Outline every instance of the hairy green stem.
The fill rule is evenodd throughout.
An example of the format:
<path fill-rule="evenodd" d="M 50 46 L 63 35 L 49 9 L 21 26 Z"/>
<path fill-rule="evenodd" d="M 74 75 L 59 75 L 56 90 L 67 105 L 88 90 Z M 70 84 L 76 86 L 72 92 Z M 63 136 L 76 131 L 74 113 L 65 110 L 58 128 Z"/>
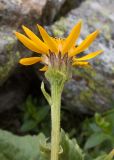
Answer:
<path fill-rule="evenodd" d="M 51 120 L 52 124 L 51 137 L 51 160 L 57 160 L 59 159 L 59 155 L 60 145 L 59 147 L 60 139 L 60 117 L 61 101 L 61 95 L 63 87 L 64 86 L 59 85 L 61 84 L 58 85 L 57 81 L 53 81 L 53 83 L 51 85 L 51 96 L 52 100 L 51 111 Z"/>
<path fill-rule="evenodd" d="M 45 75 L 47 79 L 50 83 L 51 89 L 51 98 L 45 91 L 44 86 L 41 87 L 44 95 L 48 102 L 51 106 L 51 128 L 52 126 L 51 131 L 51 160 L 59 160 L 60 146 L 60 118 L 61 102 L 61 96 L 65 82 L 68 80 L 68 76 L 67 76 L 66 72 L 62 71 L 62 68 L 61 71 L 57 70 L 58 69 L 52 68 L 50 67 L 45 74 Z"/>

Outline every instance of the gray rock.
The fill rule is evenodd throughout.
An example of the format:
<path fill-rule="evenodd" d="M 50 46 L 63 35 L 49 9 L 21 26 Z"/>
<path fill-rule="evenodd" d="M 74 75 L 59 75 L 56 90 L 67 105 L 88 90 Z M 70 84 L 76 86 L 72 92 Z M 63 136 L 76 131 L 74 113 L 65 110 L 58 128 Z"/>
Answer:
<path fill-rule="evenodd" d="M 66 0 L 9 0 L 11 1 L 5 0 L 0 0 L 0 24 L 7 24 L 13 26 L 15 25 L 18 26 L 22 24 L 30 24 L 39 23 L 37 22 L 41 20 L 41 22 L 45 21 L 47 23 L 52 22 L 56 15 L 59 11 L 61 7 L 65 1 Z"/>
<path fill-rule="evenodd" d="M 30 24 L 34 22 L 39 20 L 42 14 L 43 10 L 43 9 L 45 6 L 47 2 L 46 0 L 41 0 L 43 1 L 37 0 L 26 0 L 28 1 L 22 0 L 12 0 L 8 1 L 6 0 L 0 0 L 0 15 L 1 19 L 0 24 L 5 24 L 5 25 L 7 24 L 12 26 L 16 25 L 18 26 L 24 23 L 30 23 Z"/>
<path fill-rule="evenodd" d="M 6 27 L 7 26 L 2 26 L 0 29 L 0 85 L 2 85 L 9 76 L 14 69 L 17 63 L 18 57 L 19 56 L 15 46 L 16 46 L 16 39 L 13 35 L 12 37 L 12 28 Z"/>
<path fill-rule="evenodd" d="M 43 21 L 47 22 L 47 16 L 49 22 L 52 22 L 55 16 L 60 9 L 65 0 L 57 0 L 59 1 L 53 0 L 9 0 L 11 1 L 5 0 L 0 0 L 0 112 L 6 109 L 8 109 L 21 103 L 27 93 L 27 90 L 29 90 L 29 86 L 27 82 L 25 82 L 24 80 L 25 84 L 21 85 L 21 79 L 23 82 L 23 78 L 22 80 L 21 76 L 18 83 L 18 79 L 15 83 L 14 81 L 11 77 L 15 72 L 15 70 L 18 64 L 19 59 L 22 57 L 31 55 L 32 52 L 31 52 L 23 46 L 22 46 L 20 42 L 19 41 L 17 45 L 17 40 L 13 32 L 17 30 L 19 31 L 19 27 L 20 28 L 22 24 L 24 24 L 30 27 L 35 25 L 38 23 L 43 23 Z M 16 77 L 19 77 L 17 74 Z"/>
<path fill-rule="evenodd" d="M 87 51 L 85 51 L 85 54 L 99 49 L 103 49 L 104 53 L 101 55 L 92 60 L 91 61 L 93 67 L 91 68 L 87 68 L 79 69 L 77 68 L 73 69 L 73 78 L 70 82 L 69 81 L 65 87 L 63 94 L 63 103 L 66 108 L 70 110 L 73 110 L 73 112 L 77 112 L 80 111 L 84 113 L 92 113 L 89 111 L 103 111 L 107 109 L 112 107 L 112 104 L 114 96 L 114 91 L 113 93 L 114 87 L 114 43 L 113 31 L 114 25 L 114 14 L 113 10 L 114 6 L 114 1 L 112 0 L 103 0 L 105 1 L 99 0 L 87 0 L 80 5 L 79 8 L 74 9 L 68 13 L 68 15 L 64 18 L 62 18 L 53 25 L 52 26 L 52 30 L 53 34 L 57 37 L 58 36 L 63 37 L 67 35 L 63 34 L 66 32 L 68 34 L 67 30 L 68 31 L 76 24 L 79 19 L 83 19 L 84 23 L 82 30 L 81 35 L 78 41 L 78 44 L 90 33 L 96 29 L 100 29 L 101 30 L 101 34 L 100 35 Z"/>
<path fill-rule="evenodd" d="M 53 22 L 54 19 L 57 14 L 61 9 L 61 8 L 66 0 L 47 0 L 47 4 L 45 6 L 44 11 L 42 17 L 42 22 L 45 24 L 51 24 L 49 23 Z"/>

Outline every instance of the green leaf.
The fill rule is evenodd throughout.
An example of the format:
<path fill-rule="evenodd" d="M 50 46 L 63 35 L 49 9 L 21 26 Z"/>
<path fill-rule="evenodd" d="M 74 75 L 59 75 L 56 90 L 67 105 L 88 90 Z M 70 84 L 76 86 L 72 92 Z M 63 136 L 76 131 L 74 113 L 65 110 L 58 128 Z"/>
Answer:
<path fill-rule="evenodd" d="M 63 150 L 63 152 L 60 156 L 60 160 L 84 160 L 84 155 L 82 151 L 77 143 L 78 142 L 74 139 L 70 140 L 68 136 L 68 134 L 67 136 L 63 130 L 61 132 L 61 146 Z"/>
<path fill-rule="evenodd" d="M 105 158 L 108 156 L 105 154 L 103 155 L 98 157 L 93 160 L 107 160 Z M 110 158 L 110 160 L 111 160 L 111 159 Z"/>
<path fill-rule="evenodd" d="M 106 117 L 102 116 L 98 113 L 96 113 L 95 116 L 95 120 L 97 124 L 104 132 L 109 133 L 110 133 L 111 129 L 111 125 L 109 121 L 108 123 L 108 119 L 107 121 Z"/>
<path fill-rule="evenodd" d="M 114 148 L 109 154 L 105 154 L 101 156 L 100 156 L 93 160 L 114 160 Z"/>
<path fill-rule="evenodd" d="M 94 123 L 90 123 L 89 125 L 92 131 L 95 132 L 101 132 L 101 128 Z"/>
<path fill-rule="evenodd" d="M 39 123 L 40 123 L 45 119 L 49 112 L 49 109 L 51 109 L 47 106 L 42 106 L 38 108 L 35 106 L 34 105 L 32 106 L 28 105 L 30 106 L 26 106 L 27 109 L 24 116 L 24 121 L 21 127 L 21 131 L 24 132 L 30 131 L 32 130 L 36 130 L 39 128 L 37 127 Z"/>
<path fill-rule="evenodd" d="M 85 144 L 85 148 L 84 146 L 85 149 L 89 149 L 96 146 L 100 144 L 104 141 L 111 138 L 110 137 L 110 136 L 106 134 L 102 133 L 95 133 L 89 137 Z"/>
<path fill-rule="evenodd" d="M 47 106 L 43 107 L 41 107 L 37 112 L 35 115 L 35 119 L 37 123 L 37 124 L 44 120 L 48 113 L 49 113 L 49 109 L 51 109 Z"/>
<path fill-rule="evenodd" d="M 51 97 L 48 93 L 48 91 L 47 93 L 44 86 L 44 82 L 42 82 L 41 85 L 41 89 L 43 94 L 50 106 L 51 106 Z"/>
<path fill-rule="evenodd" d="M 26 120 L 24 124 L 21 126 L 21 130 L 22 132 L 26 132 L 30 131 L 36 127 L 37 125 L 37 123 L 35 121 L 31 120 Z"/>
<path fill-rule="evenodd" d="M 84 160 L 84 155 L 82 151 L 78 145 L 75 139 L 70 140 L 68 136 L 68 134 L 67 136 L 63 130 L 61 132 L 61 136 L 60 149 L 59 160 Z M 41 148 L 42 156 L 40 160 L 50 160 L 50 145 L 48 142 L 47 144 L 45 140 L 42 144 L 44 146 L 42 147 L 41 145 Z"/>
<path fill-rule="evenodd" d="M 22 137 L 16 136 L 8 132 L 1 130 L 0 131 L 0 160 L 39 160 L 40 154 L 39 148 L 40 146 L 40 142 L 41 144 L 44 138 L 45 140 L 45 136 L 42 134 L 37 135 L 39 136 L 24 136 Z"/>

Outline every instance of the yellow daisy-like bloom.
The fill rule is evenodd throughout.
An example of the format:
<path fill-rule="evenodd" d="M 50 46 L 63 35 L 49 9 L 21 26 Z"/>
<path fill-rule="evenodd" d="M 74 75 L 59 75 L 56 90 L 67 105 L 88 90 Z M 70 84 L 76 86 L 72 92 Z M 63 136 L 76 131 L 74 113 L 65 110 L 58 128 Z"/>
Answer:
<path fill-rule="evenodd" d="M 100 50 L 88 54 L 80 58 L 77 57 L 78 53 L 79 54 L 88 48 L 95 39 L 99 33 L 99 30 L 97 30 L 90 34 L 84 39 L 78 47 L 76 44 L 76 42 L 80 34 L 81 27 L 82 25 L 82 21 L 79 21 L 74 27 L 71 31 L 67 38 L 63 39 L 58 38 L 54 38 L 50 36 L 49 35 L 40 25 L 37 25 L 40 33 L 42 37 L 43 41 L 38 38 L 31 30 L 24 26 L 22 26 L 23 29 L 26 34 L 26 36 L 18 32 L 15 32 L 16 37 L 29 49 L 34 52 L 38 53 L 40 55 L 41 53 L 41 56 L 37 57 L 24 58 L 20 59 L 20 64 L 25 65 L 30 65 L 40 62 L 44 64 L 44 66 L 41 70 L 40 68 L 41 71 L 46 71 L 48 68 L 49 67 L 55 68 L 61 70 L 61 69 L 63 66 L 70 67 L 73 65 L 74 66 L 86 66 L 90 63 L 86 60 L 88 60 L 95 57 L 104 51 Z"/>

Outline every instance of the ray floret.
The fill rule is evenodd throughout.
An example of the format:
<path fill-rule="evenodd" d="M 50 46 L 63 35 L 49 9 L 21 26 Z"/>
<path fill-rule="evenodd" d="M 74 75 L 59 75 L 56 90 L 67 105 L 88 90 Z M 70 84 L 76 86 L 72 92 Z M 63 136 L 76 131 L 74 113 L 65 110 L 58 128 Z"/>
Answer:
<path fill-rule="evenodd" d="M 96 38 L 98 36 L 99 32 L 99 30 L 97 30 L 95 31 L 86 37 L 87 38 L 83 41 L 82 42 L 79 46 L 74 49 L 73 52 L 69 53 L 69 56 L 75 56 L 75 55 L 80 53 L 81 52 L 82 52 L 87 49 Z"/>
<path fill-rule="evenodd" d="M 22 26 L 22 27 L 24 31 L 27 35 L 35 44 L 39 46 L 40 49 L 41 47 L 44 53 L 48 53 L 49 48 L 48 47 L 48 46 L 39 39 L 31 30 L 24 26 Z"/>
<path fill-rule="evenodd" d="M 55 53 L 58 52 L 57 44 L 56 43 L 48 34 L 44 29 L 42 29 L 44 28 L 39 25 L 37 25 L 40 33 L 45 43 L 47 44 L 51 51 Z"/>
<path fill-rule="evenodd" d="M 95 57 L 103 52 L 103 50 L 97 50 L 99 51 L 92 52 L 80 58 L 73 58 L 77 61 L 83 61 L 91 59 Z"/>
<path fill-rule="evenodd" d="M 65 53 L 69 52 L 67 51 L 69 50 L 75 45 L 76 41 L 78 38 L 80 34 L 82 22 L 81 19 L 74 27 L 71 31 L 69 35 L 65 40 L 65 43 L 64 43 L 62 52 Z"/>
<path fill-rule="evenodd" d="M 20 64 L 25 65 L 30 65 L 34 64 L 38 62 L 41 62 L 42 60 L 42 58 L 40 57 L 32 57 L 28 58 L 22 58 L 19 62 Z"/>

